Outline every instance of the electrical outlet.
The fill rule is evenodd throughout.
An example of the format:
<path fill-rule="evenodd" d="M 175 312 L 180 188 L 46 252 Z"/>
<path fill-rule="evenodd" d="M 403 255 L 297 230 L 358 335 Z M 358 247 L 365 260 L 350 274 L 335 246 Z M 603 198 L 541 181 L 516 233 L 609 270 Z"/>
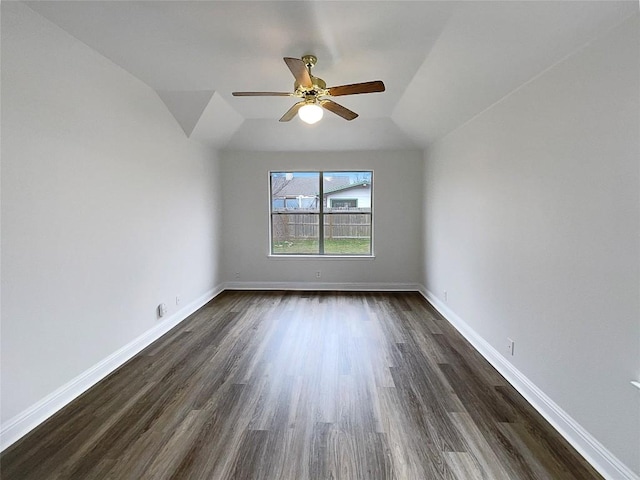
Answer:
<path fill-rule="evenodd" d="M 235 278 L 236 280 L 240 280 L 240 272 L 235 272 Z"/>
<path fill-rule="evenodd" d="M 316 278 L 321 278 L 321 271 L 316 271 Z"/>
<path fill-rule="evenodd" d="M 508 353 L 512 356 L 514 356 L 515 343 L 513 339 L 507 338 L 507 349 Z"/>

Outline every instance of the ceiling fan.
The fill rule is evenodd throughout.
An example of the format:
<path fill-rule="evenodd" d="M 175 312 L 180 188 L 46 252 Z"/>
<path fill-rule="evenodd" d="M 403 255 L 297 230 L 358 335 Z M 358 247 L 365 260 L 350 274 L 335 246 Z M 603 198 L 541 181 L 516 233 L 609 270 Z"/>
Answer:
<path fill-rule="evenodd" d="M 300 59 L 289 57 L 283 59 L 295 78 L 294 89 L 293 93 L 279 92 L 233 92 L 232 96 L 286 96 L 302 98 L 302 100 L 295 104 L 280 118 L 280 122 L 286 122 L 291 120 L 298 114 L 303 122 L 314 124 L 322 118 L 324 109 L 328 110 L 349 121 L 357 118 L 358 114 L 326 97 L 381 92 L 386 91 L 383 81 L 375 81 L 337 86 L 327 88 L 324 80 L 311 74 L 311 69 L 317 63 L 317 58 L 312 55 L 305 55 Z"/>

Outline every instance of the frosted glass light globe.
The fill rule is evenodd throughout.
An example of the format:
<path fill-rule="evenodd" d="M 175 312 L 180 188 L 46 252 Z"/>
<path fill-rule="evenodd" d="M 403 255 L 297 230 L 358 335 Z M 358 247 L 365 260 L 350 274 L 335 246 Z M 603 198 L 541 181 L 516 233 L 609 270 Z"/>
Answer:
<path fill-rule="evenodd" d="M 323 115 L 323 109 L 319 106 L 315 104 L 307 104 L 298 109 L 298 115 L 302 121 L 308 124 L 313 124 L 317 122 L 322 119 Z"/>

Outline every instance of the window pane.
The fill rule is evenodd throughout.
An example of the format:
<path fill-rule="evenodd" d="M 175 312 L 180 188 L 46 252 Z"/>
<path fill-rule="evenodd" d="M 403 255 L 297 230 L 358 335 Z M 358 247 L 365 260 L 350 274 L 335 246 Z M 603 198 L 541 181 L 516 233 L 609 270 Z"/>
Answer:
<path fill-rule="evenodd" d="M 272 254 L 319 254 L 319 215 L 307 213 L 288 213 L 284 214 L 272 214 Z"/>
<path fill-rule="evenodd" d="M 272 212 L 289 212 L 293 211 L 314 212 L 319 212 L 319 172 L 271 172 L 271 206 Z"/>
<path fill-rule="evenodd" d="M 371 212 L 371 190 L 372 172 L 368 171 L 352 171 L 348 172 L 323 172 L 323 184 L 324 204 L 325 212 L 340 211 Z"/>
<path fill-rule="evenodd" d="M 331 254 L 371 255 L 371 214 L 367 213 L 352 212 L 354 213 L 344 214 L 333 213 L 324 215 L 324 254 Z"/>

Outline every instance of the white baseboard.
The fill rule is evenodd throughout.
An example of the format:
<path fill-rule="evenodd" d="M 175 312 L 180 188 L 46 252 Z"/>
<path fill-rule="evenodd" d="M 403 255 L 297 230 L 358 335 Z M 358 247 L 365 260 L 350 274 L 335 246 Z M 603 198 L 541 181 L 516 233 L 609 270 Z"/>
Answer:
<path fill-rule="evenodd" d="M 616 480 L 640 480 L 634 472 L 616 457 L 521 372 L 515 367 L 462 319 L 455 314 L 451 309 L 423 286 L 419 290 L 429 303 L 463 335 L 483 357 L 491 363 L 496 369 L 596 470 L 607 479 Z"/>
<path fill-rule="evenodd" d="M 210 290 L 180 310 L 87 370 L 8 421 L 0 427 L 0 451 L 4 450 L 69 403 L 104 378 L 185 319 L 224 290 L 219 286 Z"/>
<path fill-rule="evenodd" d="M 412 283 L 353 283 L 345 282 L 341 283 L 323 282 L 228 282 L 223 285 L 225 290 L 288 290 L 311 291 L 420 291 L 422 287 L 418 284 Z"/>

